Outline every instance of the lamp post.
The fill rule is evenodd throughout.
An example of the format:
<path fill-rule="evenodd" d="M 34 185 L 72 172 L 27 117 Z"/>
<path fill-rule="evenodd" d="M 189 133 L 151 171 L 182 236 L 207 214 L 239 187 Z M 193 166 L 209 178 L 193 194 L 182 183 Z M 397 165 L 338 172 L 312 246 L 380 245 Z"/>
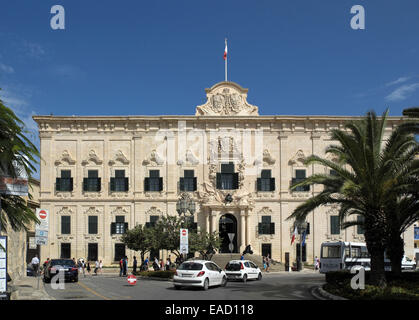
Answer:
<path fill-rule="evenodd" d="M 182 193 L 180 199 L 177 201 L 176 206 L 176 210 L 181 218 L 182 214 L 184 215 L 185 220 L 186 224 L 186 228 L 188 228 L 189 229 L 191 218 L 193 219 L 193 216 L 196 210 L 196 206 L 194 201 L 191 198 L 188 193 Z M 190 216 L 186 216 L 186 215 L 189 211 Z M 184 260 L 186 260 L 186 255 L 185 253 Z"/>
<path fill-rule="evenodd" d="M 297 270 L 300 271 L 303 269 L 302 264 L 302 256 L 303 234 L 307 229 L 307 222 L 305 221 L 298 221 L 297 224 L 298 233 L 300 234 L 300 252 L 299 257 L 297 261 Z"/>

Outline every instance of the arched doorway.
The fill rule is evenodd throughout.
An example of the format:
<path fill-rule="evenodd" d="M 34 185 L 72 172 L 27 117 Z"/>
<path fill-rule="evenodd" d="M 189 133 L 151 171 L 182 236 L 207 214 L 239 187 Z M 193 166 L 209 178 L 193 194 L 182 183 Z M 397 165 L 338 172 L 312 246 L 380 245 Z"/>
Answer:
<path fill-rule="evenodd" d="M 219 221 L 219 234 L 221 241 L 220 253 L 230 253 L 229 247 L 230 241 L 228 233 L 233 233 L 234 237 L 232 242 L 234 247 L 232 252 L 237 254 L 237 236 L 238 238 L 237 231 L 237 221 L 235 217 L 231 214 L 226 214 L 222 216 L 221 217 Z"/>

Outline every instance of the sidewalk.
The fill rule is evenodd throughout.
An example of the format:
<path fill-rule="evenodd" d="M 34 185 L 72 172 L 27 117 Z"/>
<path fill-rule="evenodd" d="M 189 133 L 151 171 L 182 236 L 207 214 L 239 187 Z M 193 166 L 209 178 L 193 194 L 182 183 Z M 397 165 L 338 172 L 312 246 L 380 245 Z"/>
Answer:
<path fill-rule="evenodd" d="M 30 277 L 24 276 L 23 278 L 18 280 L 13 280 L 11 284 L 12 288 L 11 300 L 55 300 L 53 297 L 49 296 L 45 290 L 43 282 L 41 276 L 39 279 L 39 290 L 38 287 L 38 279 L 35 277 Z"/>

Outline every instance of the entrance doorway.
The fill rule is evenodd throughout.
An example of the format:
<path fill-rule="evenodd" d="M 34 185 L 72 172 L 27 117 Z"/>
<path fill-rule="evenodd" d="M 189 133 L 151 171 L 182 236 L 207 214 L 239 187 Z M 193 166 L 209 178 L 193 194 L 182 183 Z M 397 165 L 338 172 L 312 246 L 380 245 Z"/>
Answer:
<path fill-rule="evenodd" d="M 272 258 L 272 254 L 271 249 L 272 245 L 269 243 L 264 243 L 266 244 L 262 244 L 262 256 L 267 257 L 268 253 L 269 254 L 269 258 Z"/>
<path fill-rule="evenodd" d="M 232 241 L 233 247 L 232 253 L 238 253 L 237 244 L 237 221 L 235 217 L 231 214 L 226 214 L 222 216 L 221 217 L 219 221 L 219 234 L 221 241 L 220 253 L 230 253 L 230 247 L 229 249 L 230 239 L 228 234 L 234 234 L 234 237 Z"/>

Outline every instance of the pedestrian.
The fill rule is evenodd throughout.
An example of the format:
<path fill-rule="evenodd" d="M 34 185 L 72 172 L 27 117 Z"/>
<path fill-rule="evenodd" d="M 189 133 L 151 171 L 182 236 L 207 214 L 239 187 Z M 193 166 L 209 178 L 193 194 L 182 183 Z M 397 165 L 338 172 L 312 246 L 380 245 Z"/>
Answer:
<path fill-rule="evenodd" d="M 170 258 L 168 258 L 166 262 L 166 270 L 170 270 Z"/>
<path fill-rule="evenodd" d="M 96 260 L 95 265 L 95 267 L 94 272 L 97 277 L 97 273 L 99 268 L 99 261 Z"/>
<path fill-rule="evenodd" d="M 126 276 L 127 276 L 128 266 L 128 259 L 126 255 L 123 260 L 123 275 Z"/>
<path fill-rule="evenodd" d="M 34 256 L 31 262 L 31 264 L 36 275 L 38 273 L 39 265 L 40 262 L 38 257 L 36 254 L 35 257 Z"/>
<path fill-rule="evenodd" d="M 164 270 L 164 264 L 163 259 L 160 259 L 160 270 Z"/>
<path fill-rule="evenodd" d="M 42 272 L 45 273 L 45 272 L 47 265 L 48 264 L 50 259 L 48 257 L 47 259 L 44 263 L 42 268 Z"/>
<path fill-rule="evenodd" d="M 154 261 L 155 267 L 155 271 L 159 270 L 160 269 L 159 266 L 159 262 L 157 257 L 155 257 Z"/>
<path fill-rule="evenodd" d="M 270 262 L 269 254 L 267 254 L 266 259 L 266 272 L 269 272 Z"/>
<path fill-rule="evenodd" d="M 136 256 L 134 256 L 133 259 L 134 259 L 133 264 L 133 272 L 131 272 L 135 275 L 136 274 L 137 262 Z"/>
<path fill-rule="evenodd" d="M 99 263 L 99 270 L 100 274 L 102 274 L 103 264 L 102 260 L 100 260 Z"/>
<path fill-rule="evenodd" d="M 263 268 L 265 272 L 266 270 L 266 259 L 264 255 L 263 257 Z"/>
<path fill-rule="evenodd" d="M 316 271 L 319 270 L 319 260 L 317 256 L 316 255 L 314 260 L 315 268 Z"/>
<path fill-rule="evenodd" d="M 86 264 L 85 266 L 85 262 L 82 258 L 81 264 L 82 262 L 82 269 L 83 275 L 85 278 L 85 270 Z"/>
<path fill-rule="evenodd" d="M 244 255 L 242 254 L 240 258 L 240 260 L 244 260 Z"/>
<path fill-rule="evenodd" d="M 90 262 L 88 262 L 87 265 L 87 271 L 90 276 L 91 267 L 90 266 Z"/>
<path fill-rule="evenodd" d="M 144 262 L 144 271 L 148 271 L 148 264 L 149 260 L 147 256 Z"/>
<path fill-rule="evenodd" d="M 123 274 L 123 259 L 121 258 L 119 262 L 120 269 L 120 273 L 119 276 L 121 277 Z"/>

